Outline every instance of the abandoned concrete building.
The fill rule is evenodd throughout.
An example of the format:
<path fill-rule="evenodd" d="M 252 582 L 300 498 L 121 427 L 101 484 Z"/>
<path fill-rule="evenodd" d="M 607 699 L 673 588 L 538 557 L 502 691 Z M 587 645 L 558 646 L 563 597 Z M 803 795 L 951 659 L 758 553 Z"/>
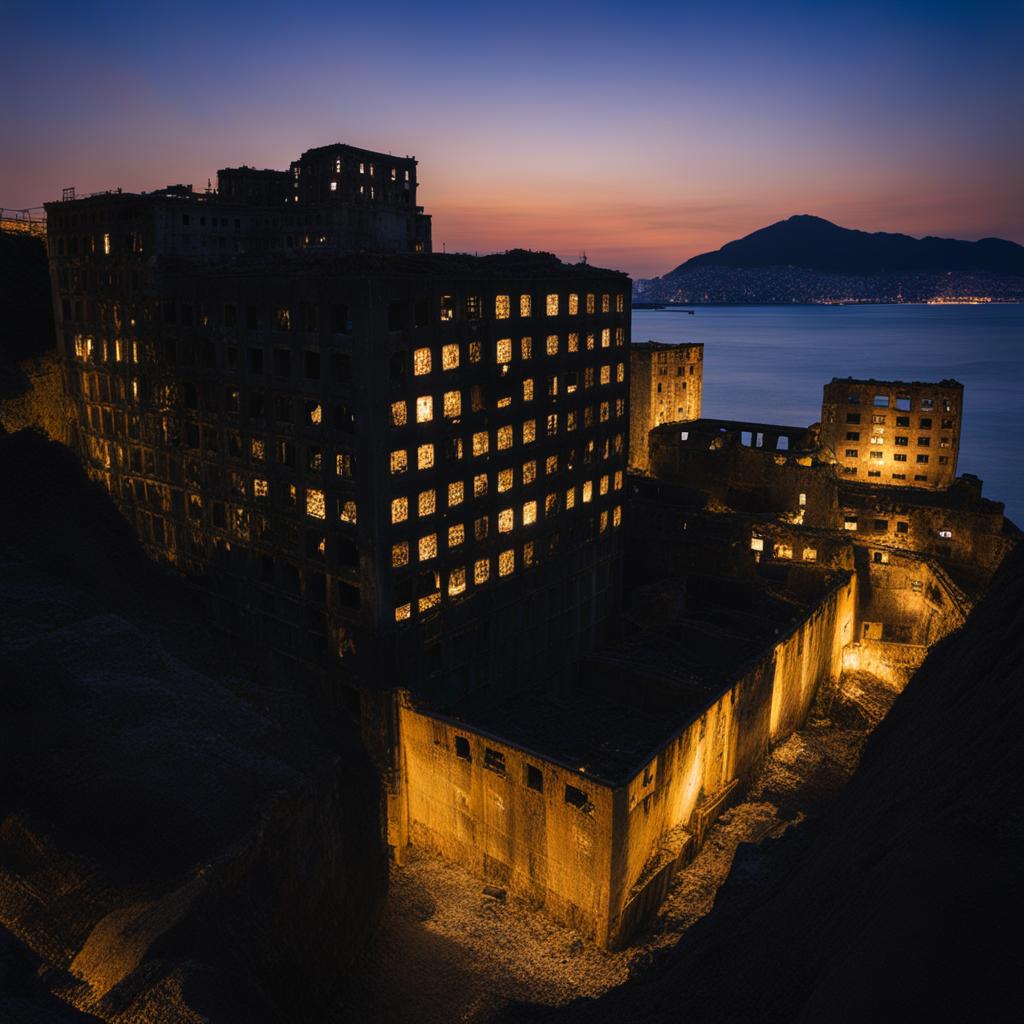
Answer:
<path fill-rule="evenodd" d="M 652 341 L 632 344 L 630 352 L 630 468 L 647 470 L 647 436 L 651 430 L 663 423 L 697 419 L 701 416 L 703 377 L 703 343 L 668 344 Z"/>
<path fill-rule="evenodd" d="M 962 413 L 963 385 L 951 379 L 936 383 L 833 379 L 825 386 L 821 420 L 821 442 L 833 455 L 843 477 L 881 485 L 942 490 L 955 480 Z"/>
<path fill-rule="evenodd" d="M 416 161 L 339 145 L 309 150 L 286 171 L 225 168 L 207 194 L 181 186 L 135 195 L 113 192 L 48 204 L 51 284 L 65 391 L 75 412 L 70 441 L 137 531 L 149 553 L 187 575 L 229 625 L 255 637 L 279 677 L 311 680 L 319 706 L 355 713 L 381 774 L 385 841 L 399 862 L 409 844 L 429 848 L 535 903 L 605 946 L 625 943 L 663 898 L 674 871 L 699 848 L 708 825 L 750 776 L 770 746 L 801 725 L 820 687 L 852 664 L 905 674 L 963 614 L 1014 538 L 998 504 L 980 498 L 980 481 L 954 475 L 962 393 L 953 386 L 833 382 L 820 428 L 701 420 L 703 345 L 630 344 L 630 284 L 626 275 L 520 250 L 485 258 L 431 253 L 430 219 L 416 203 Z M 899 456 L 898 429 L 948 458 L 918 479 L 859 477 L 834 449 L 839 421 L 845 436 L 856 389 Z"/>

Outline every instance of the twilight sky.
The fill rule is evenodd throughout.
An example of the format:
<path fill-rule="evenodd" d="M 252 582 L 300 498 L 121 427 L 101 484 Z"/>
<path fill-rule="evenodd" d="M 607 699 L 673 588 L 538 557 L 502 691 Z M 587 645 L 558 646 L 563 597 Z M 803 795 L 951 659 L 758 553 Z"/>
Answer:
<path fill-rule="evenodd" d="M 524 245 L 649 276 L 792 213 L 815 213 L 851 227 L 976 238 L 992 234 L 1024 242 L 1024 4 L 1018 0 L 855 2 L 556 2 L 319 2 L 95 3 L 0 0 L 6 42 L 0 82 L 6 102 L 0 166 L 0 205 L 21 209 L 60 197 L 60 188 L 143 190 L 183 181 L 203 186 L 221 166 L 242 164 L 283 168 L 305 148 L 339 141 L 420 158 L 421 201 L 434 216 L 435 248 L 484 252 Z"/>

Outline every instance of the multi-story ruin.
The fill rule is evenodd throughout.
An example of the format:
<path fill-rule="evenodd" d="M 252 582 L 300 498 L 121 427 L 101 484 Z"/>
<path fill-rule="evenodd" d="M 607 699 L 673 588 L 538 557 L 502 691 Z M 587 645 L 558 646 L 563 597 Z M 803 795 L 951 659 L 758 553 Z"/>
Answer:
<path fill-rule="evenodd" d="M 429 219 L 416 204 L 416 162 L 339 145 L 309 150 L 286 171 L 226 168 L 206 194 L 179 185 L 144 194 L 107 193 L 48 205 L 51 276 L 61 362 L 75 418 L 71 441 L 137 530 L 148 551 L 188 575 L 228 622 L 255 637 L 278 677 L 312 679 L 318 707 L 357 712 L 381 773 L 386 839 L 398 861 L 410 844 L 435 850 L 473 870 L 492 886 L 525 896 L 604 945 L 625 943 L 663 898 L 674 871 L 697 850 L 712 819 L 739 792 L 769 748 L 803 723 L 819 689 L 852 664 L 889 673 L 918 663 L 928 645 L 957 623 L 1013 536 L 972 477 L 953 481 L 961 394 L 950 386 L 833 382 L 820 428 L 701 419 L 703 345 L 630 344 L 630 284 L 625 275 L 522 250 L 484 258 L 431 253 Z M 893 419 L 875 423 L 896 466 L 903 429 L 921 451 L 950 453 L 919 481 L 853 474 L 830 440 L 856 404 Z"/>
<path fill-rule="evenodd" d="M 647 468 L 647 438 L 650 431 L 663 423 L 697 419 L 701 416 L 703 375 L 703 343 L 668 344 L 654 341 L 633 344 L 630 349 L 630 466 L 643 471 Z"/>
<path fill-rule="evenodd" d="M 963 399 L 963 385 L 953 380 L 931 383 L 841 379 L 834 379 L 824 389 L 821 422 L 821 444 L 832 452 L 842 476 L 878 485 L 925 488 L 936 490 L 947 488 L 956 477 Z"/>

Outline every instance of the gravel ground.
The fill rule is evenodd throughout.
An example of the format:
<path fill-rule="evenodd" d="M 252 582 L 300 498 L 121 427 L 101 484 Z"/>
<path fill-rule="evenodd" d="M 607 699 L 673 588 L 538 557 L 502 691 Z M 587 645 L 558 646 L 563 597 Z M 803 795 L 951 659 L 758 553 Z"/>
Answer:
<path fill-rule="evenodd" d="M 869 733 L 888 710 L 898 693 L 867 673 L 850 673 L 820 698 L 806 726 L 774 750 L 741 802 L 725 812 L 710 830 L 701 852 L 678 876 L 651 929 L 626 950 L 612 953 L 598 948 L 519 900 L 498 902 L 482 894 L 482 882 L 460 868 L 414 851 L 407 864 L 392 869 L 389 902 L 382 927 L 356 976 L 341 1019 L 388 1022 L 484 1024 L 509 1002 L 522 1001 L 556 1006 L 581 996 L 596 996 L 626 980 L 633 965 L 657 949 L 675 944 L 684 932 L 711 909 L 718 890 L 730 872 L 737 846 L 781 834 L 788 826 L 818 812 L 852 774 Z"/>

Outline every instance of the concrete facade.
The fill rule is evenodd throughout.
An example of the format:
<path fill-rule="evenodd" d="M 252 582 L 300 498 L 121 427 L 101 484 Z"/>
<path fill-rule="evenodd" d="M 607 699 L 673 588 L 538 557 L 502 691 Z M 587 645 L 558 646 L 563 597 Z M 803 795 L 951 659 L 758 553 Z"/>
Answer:
<path fill-rule="evenodd" d="M 648 468 L 647 436 L 651 430 L 664 423 L 699 419 L 702 406 L 703 343 L 671 344 L 649 341 L 630 345 L 630 465 L 634 470 L 643 471 Z"/>
<path fill-rule="evenodd" d="M 963 385 L 953 380 L 931 383 L 847 379 L 832 379 L 824 388 L 821 422 L 821 442 L 833 455 L 844 479 L 861 481 L 879 486 L 917 487 L 938 490 L 948 487 L 956 476 L 963 401 Z"/>

